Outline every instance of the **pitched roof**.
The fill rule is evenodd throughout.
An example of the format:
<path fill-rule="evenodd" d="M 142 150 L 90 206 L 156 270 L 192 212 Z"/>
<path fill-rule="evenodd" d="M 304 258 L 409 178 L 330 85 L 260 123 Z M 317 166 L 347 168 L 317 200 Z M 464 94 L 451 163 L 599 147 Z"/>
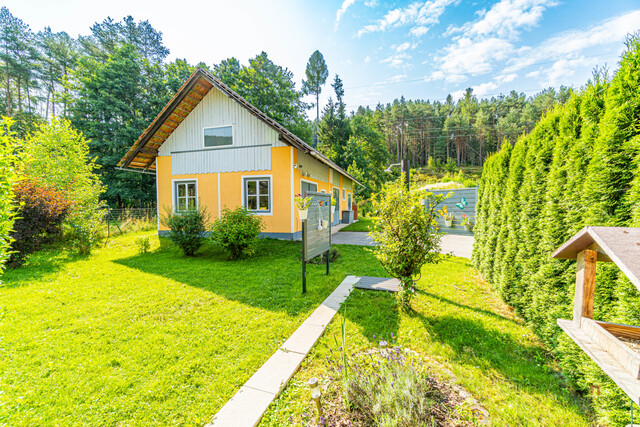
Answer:
<path fill-rule="evenodd" d="M 587 226 L 577 233 L 554 252 L 551 257 L 565 259 L 576 259 L 578 253 L 586 249 L 592 249 L 598 253 L 597 260 L 613 262 L 621 269 L 632 283 L 640 290 L 640 228 L 622 227 L 599 227 Z"/>
<path fill-rule="evenodd" d="M 144 131 L 122 159 L 118 162 L 117 166 L 123 168 L 133 168 L 145 171 L 155 170 L 155 159 L 161 146 L 178 126 L 209 92 L 214 87 L 241 105 L 252 114 L 278 132 L 280 140 L 307 153 L 336 171 L 361 185 L 355 178 L 291 132 L 279 123 L 261 111 L 235 92 L 220 80 L 205 70 L 197 68 L 160 112 L 153 121 Z"/>

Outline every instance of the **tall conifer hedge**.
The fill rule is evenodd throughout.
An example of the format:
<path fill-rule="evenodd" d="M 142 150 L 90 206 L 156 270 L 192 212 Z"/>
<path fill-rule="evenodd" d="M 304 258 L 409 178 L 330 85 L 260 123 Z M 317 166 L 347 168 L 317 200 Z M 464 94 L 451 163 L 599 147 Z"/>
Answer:
<path fill-rule="evenodd" d="M 596 412 L 602 421 L 618 425 L 628 420 L 628 399 L 556 325 L 556 318 L 571 318 L 575 276 L 575 262 L 555 260 L 550 257 L 552 251 L 586 225 L 640 226 L 640 35 L 628 36 L 619 68 L 611 80 L 602 70 L 596 70 L 584 89 L 574 94 L 567 103 L 548 112 L 528 135 L 521 137 L 514 146 L 506 144 L 486 161 L 478 193 L 476 239 L 472 259 L 475 265 L 536 332 L 559 361 L 564 373 L 578 389 L 591 394 Z M 640 294 L 613 265 L 598 265 L 594 317 L 600 320 L 640 325 Z"/>

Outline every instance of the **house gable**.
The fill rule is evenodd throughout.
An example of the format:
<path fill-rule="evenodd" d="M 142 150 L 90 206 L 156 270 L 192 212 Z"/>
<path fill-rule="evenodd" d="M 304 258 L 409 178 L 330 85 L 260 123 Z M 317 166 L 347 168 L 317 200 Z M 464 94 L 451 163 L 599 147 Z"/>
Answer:
<path fill-rule="evenodd" d="M 168 137 L 159 150 L 159 156 L 172 156 L 172 175 L 212 173 L 221 172 L 236 172 L 271 169 L 271 147 L 287 146 L 284 142 L 280 141 L 275 130 L 253 115 L 245 108 L 214 87 L 208 93 L 174 131 Z M 204 146 L 204 128 L 232 126 L 233 134 L 233 146 L 217 147 L 213 148 Z"/>

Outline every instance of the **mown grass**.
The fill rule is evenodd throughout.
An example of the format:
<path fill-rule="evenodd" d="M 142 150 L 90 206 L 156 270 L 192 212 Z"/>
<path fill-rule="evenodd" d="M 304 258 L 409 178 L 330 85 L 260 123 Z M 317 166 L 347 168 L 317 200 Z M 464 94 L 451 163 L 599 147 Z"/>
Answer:
<path fill-rule="evenodd" d="M 482 281 L 466 259 L 452 258 L 440 264 L 425 267 L 419 283 L 420 291 L 414 301 L 415 314 L 408 315 L 397 312 L 394 298 L 391 294 L 355 289 L 347 301 L 347 349 L 351 352 L 373 347 L 382 338 L 389 340 L 392 334 L 398 338 L 397 342 L 432 358 L 435 364 L 453 372 L 459 384 L 466 388 L 489 412 L 492 425 L 503 426 L 581 426 L 592 425 L 592 415 L 581 400 L 570 392 L 535 336 L 498 298 L 486 282 Z M 313 376 L 326 378 L 326 358 L 341 340 L 342 313 L 335 318 L 280 397 L 271 405 L 260 426 L 301 425 L 308 420 L 301 414 L 314 414 L 306 381 Z"/>
<path fill-rule="evenodd" d="M 357 222 L 355 222 L 339 230 L 340 231 L 344 231 L 365 232 L 369 232 L 372 227 L 372 220 L 368 218 L 364 217 L 360 217 Z"/>
<path fill-rule="evenodd" d="M 0 287 L 0 425 L 201 425 L 209 421 L 212 416 L 348 274 L 383 275 L 378 262 L 363 248 L 348 245 L 341 248 L 342 257 L 332 264 L 330 276 L 324 276 L 325 266 L 308 265 L 308 294 L 301 295 L 300 243 L 262 240 L 256 257 L 228 262 L 227 255 L 208 245 L 194 258 L 186 258 L 165 239 L 158 239 L 153 232 L 127 234 L 111 239 L 89 257 L 76 256 L 62 250 L 50 249 L 33 255 L 23 267 L 6 272 Z M 150 235 L 152 245 L 150 253 L 138 255 L 135 238 Z"/>

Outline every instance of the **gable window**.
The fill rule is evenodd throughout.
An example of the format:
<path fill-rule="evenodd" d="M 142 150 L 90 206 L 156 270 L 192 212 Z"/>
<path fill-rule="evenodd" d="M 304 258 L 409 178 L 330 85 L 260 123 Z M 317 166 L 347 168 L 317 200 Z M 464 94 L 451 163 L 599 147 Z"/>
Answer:
<path fill-rule="evenodd" d="M 244 203 L 245 207 L 248 211 L 260 213 L 267 213 L 271 212 L 271 193 L 270 178 L 266 177 L 262 178 L 244 178 L 244 190 L 245 198 Z"/>
<path fill-rule="evenodd" d="M 174 184 L 174 193 L 175 197 L 174 204 L 174 208 L 175 212 L 183 212 L 197 209 L 197 190 L 196 181 L 176 181 Z"/>
<path fill-rule="evenodd" d="M 343 188 L 342 193 L 342 197 L 343 201 L 346 200 L 346 189 Z"/>
<path fill-rule="evenodd" d="M 233 146 L 233 130 L 232 126 L 222 126 L 220 127 L 216 127 L 204 128 L 204 148 L 211 148 L 227 146 Z"/>

